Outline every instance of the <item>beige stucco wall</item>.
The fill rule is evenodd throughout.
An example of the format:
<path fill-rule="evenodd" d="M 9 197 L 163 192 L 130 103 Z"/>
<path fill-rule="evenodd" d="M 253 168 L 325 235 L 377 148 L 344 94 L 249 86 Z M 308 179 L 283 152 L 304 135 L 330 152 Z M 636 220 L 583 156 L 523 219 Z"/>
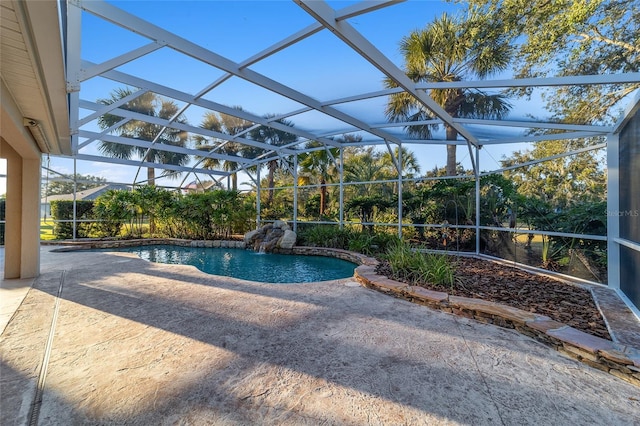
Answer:
<path fill-rule="evenodd" d="M 39 273 L 39 215 L 41 159 L 40 154 L 34 142 L 22 124 L 22 116 L 10 96 L 2 96 L 2 105 L 0 117 L 0 157 L 7 159 L 7 177 L 4 278 L 29 278 L 36 277 Z"/>

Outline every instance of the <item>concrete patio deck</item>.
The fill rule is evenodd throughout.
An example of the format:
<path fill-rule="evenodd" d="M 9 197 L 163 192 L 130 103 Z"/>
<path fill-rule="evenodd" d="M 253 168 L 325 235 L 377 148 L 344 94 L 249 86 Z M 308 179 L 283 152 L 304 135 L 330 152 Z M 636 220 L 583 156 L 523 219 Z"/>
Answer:
<path fill-rule="evenodd" d="M 567 357 L 517 332 L 443 313 L 361 287 L 351 280 L 295 285 L 262 284 L 206 275 L 191 267 L 147 263 L 132 255 L 82 252 L 50 253 L 51 246 L 42 248 L 42 273 L 8 322 L 0 339 L 0 424 L 98 424 L 169 424 L 276 425 L 323 424 L 358 425 L 532 424 L 539 425 L 578 424 L 628 425 L 640 423 L 640 392 L 637 387 Z"/>

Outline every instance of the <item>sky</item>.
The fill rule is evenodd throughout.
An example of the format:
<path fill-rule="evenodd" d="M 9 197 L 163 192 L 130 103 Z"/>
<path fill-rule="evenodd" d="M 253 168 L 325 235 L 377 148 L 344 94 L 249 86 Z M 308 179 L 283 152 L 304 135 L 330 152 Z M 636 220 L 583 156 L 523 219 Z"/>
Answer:
<path fill-rule="evenodd" d="M 198 44 L 235 62 L 241 62 L 276 42 L 316 21 L 292 1 L 204 1 L 112 1 L 113 5 Z M 383 89 L 383 75 L 328 31 L 324 30 L 249 68 L 322 101 Z M 398 47 L 400 39 L 412 30 L 421 28 L 443 13 L 455 14 L 462 7 L 458 4 L 436 1 L 409 1 L 350 19 L 349 23 L 399 66 L 403 63 Z M 117 69 L 194 95 L 221 75 L 221 71 L 168 49 L 164 48 Z M 96 64 L 146 44 L 148 40 L 85 12 L 82 16 L 82 58 Z M 284 113 L 298 109 L 302 105 L 237 78 L 232 78 L 203 97 L 228 106 L 242 105 L 244 109 L 257 115 Z M 77 173 L 100 176 L 114 182 L 132 183 L 137 168 L 106 163 L 78 161 Z M 337 106 L 337 108 L 370 122 L 384 122 L 384 98 Z M 92 101 L 108 98 L 113 90 L 124 85 L 101 78 L 95 78 L 82 83 L 81 98 Z M 290 118 L 297 128 L 314 131 L 338 128 L 335 120 L 316 113 L 307 113 Z M 445 164 L 445 146 L 411 148 L 418 158 L 423 172 Z M 524 149 L 526 144 L 506 147 L 488 146 L 481 151 L 481 169 L 488 170 L 499 168 L 499 159 L 514 149 Z M 42 162 L 63 174 L 74 173 L 72 160 L 51 157 Z M 519 119 L 536 109 L 535 102 L 515 101 L 510 118 Z M 204 110 L 192 106 L 185 114 L 191 125 L 199 125 Z M 457 160 L 470 169 L 468 150 L 460 146 Z M 358 2 L 329 1 L 329 5 L 338 9 Z M 94 142 L 80 152 L 95 155 L 99 152 Z M 98 131 L 94 122 L 83 127 L 88 130 Z M 147 171 L 141 170 L 139 180 L 144 179 Z M 510 72 L 495 78 L 511 77 Z M 81 117 L 89 112 L 81 110 Z M 178 184 L 175 180 L 166 184 Z"/>

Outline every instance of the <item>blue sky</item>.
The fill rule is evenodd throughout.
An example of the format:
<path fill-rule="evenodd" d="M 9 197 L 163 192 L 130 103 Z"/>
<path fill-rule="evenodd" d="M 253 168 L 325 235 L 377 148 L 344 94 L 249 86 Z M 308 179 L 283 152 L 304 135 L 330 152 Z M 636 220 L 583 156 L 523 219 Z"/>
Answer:
<path fill-rule="evenodd" d="M 238 63 L 315 21 L 292 1 L 125 1 L 111 2 L 116 6 Z M 329 32 L 325 30 L 251 67 L 255 71 L 282 82 L 321 101 L 349 96 L 362 92 L 381 90 L 383 75 Z M 402 66 L 402 57 L 397 48 L 400 39 L 414 29 L 422 28 L 444 12 L 453 13 L 461 9 L 460 5 L 437 1 L 409 1 L 353 18 L 348 21 L 397 65 Z M 192 94 L 221 76 L 222 72 L 165 48 L 117 69 Z M 145 44 L 149 40 L 83 12 L 82 58 L 94 62 L 101 62 Z M 301 105 L 237 78 L 233 78 L 204 97 L 229 106 L 242 105 L 244 109 L 258 115 L 289 112 Z M 136 172 L 135 168 L 99 163 L 78 162 L 78 173 L 103 176 L 110 180 L 130 183 Z M 384 122 L 384 98 L 351 105 L 335 107 L 374 122 Z M 93 101 L 108 97 L 112 90 L 123 85 L 100 78 L 82 83 L 81 98 Z M 445 164 L 445 146 L 418 147 L 414 150 L 424 171 Z M 333 120 L 319 117 L 317 113 L 291 117 L 296 127 L 315 131 L 334 126 Z M 526 146 L 511 147 L 488 147 L 482 152 L 481 169 L 499 168 L 498 161 L 505 152 Z M 63 173 L 72 173 L 73 165 L 69 160 L 52 159 L 52 165 Z M 192 107 L 185 113 L 191 124 L 199 124 L 203 111 Z M 470 167 L 467 148 L 460 147 L 458 156 L 465 166 Z M 330 6 L 339 9 L 357 2 L 331 1 Z M 98 153 L 94 143 L 81 152 L 90 154 Z M 515 107 L 512 116 L 524 116 L 520 107 Z M 527 112 L 532 111 L 529 103 Z"/>

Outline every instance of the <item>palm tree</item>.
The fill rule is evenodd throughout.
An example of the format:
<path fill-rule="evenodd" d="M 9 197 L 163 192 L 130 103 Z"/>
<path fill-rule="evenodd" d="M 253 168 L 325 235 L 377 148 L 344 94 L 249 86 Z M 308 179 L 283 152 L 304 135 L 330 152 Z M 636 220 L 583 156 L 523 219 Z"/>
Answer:
<path fill-rule="evenodd" d="M 381 195 L 374 190 L 375 186 L 372 182 L 390 179 L 392 175 L 389 173 L 389 169 L 383 160 L 381 153 L 375 151 L 373 147 L 364 149 L 360 149 L 344 157 L 344 182 L 368 182 L 362 184 L 350 185 L 351 191 L 354 196 L 364 196 Z M 386 192 L 390 193 L 394 190 L 387 184 L 382 184 L 382 193 Z"/>
<path fill-rule="evenodd" d="M 204 116 L 200 126 L 202 128 L 230 135 L 230 138 L 250 127 L 252 123 L 244 119 L 223 113 L 207 112 Z M 211 151 L 217 148 L 217 152 L 232 156 L 238 156 L 241 151 L 241 144 L 228 140 L 224 140 L 215 138 L 211 140 L 203 136 L 198 135 L 194 138 L 196 143 L 196 149 L 207 151 Z M 232 188 L 235 192 L 237 189 L 237 176 L 238 162 L 229 160 L 220 160 L 215 158 L 205 157 L 196 157 L 202 160 L 203 167 L 209 169 L 217 169 L 222 168 L 223 171 L 231 172 Z M 237 106 L 236 109 L 242 111 L 241 107 Z"/>
<path fill-rule="evenodd" d="M 410 151 L 406 148 L 402 147 L 400 151 L 401 155 L 401 164 L 403 175 L 408 178 L 413 178 L 415 175 L 420 173 L 420 166 L 416 157 L 414 153 Z M 395 171 L 394 163 L 391 156 L 391 153 L 387 151 L 382 156 L 382 161 L 390 170 L 393 169 L 392 175 Z M 396 147 L 394 151 L 394 158 L 398 158 L 399 147 Z"/>
<path fill-rule="evenodd" d="M 188 140 L 187 132 L 167 127 L 163 132 L 163 126 L 138 120 L 131 120 L 113 130 L 119 135 L 124 137 L 152 142 L 157 137 L 156 144 L 163 144 L 184 147 Z M 136 155 L 149 162 L 155 163 L 177 165 L 186 165 L 189 161 L 189 155 L 153 149 L 149 150 L 139 147 L 112 142 L 100 141 L 99 150 L 106 155 L 122 159 L 130 159 Z M 179 110 L 178 106 L 173 101 L 165 100 L 150 91 L 145 93 L 124 104 L 119 108 L 142 114 L 169 120 L 175 117 Z M 120 88 L 113 91 L 109 99 L 99 99 L 98 103 L 105 105 L 110 105 L 133 93 L 130 88 Z M 113 114 L 105 114 L 99 118 L 98 125 L 103 130 L 113 126 L 123 118 Z M 149 167 L 147 184 L 153 186 L 155 182 L 155 171 L 154 167 Z M 186 119 L 179 115 L 174 121 L 181 123 L 186 123 Z M 177 177 L 177 174 L 173 173 L 168 177 Z"/>
<path fill-rule="evenodd" d="M 466 20 L 449 16 L 445 13 L 422 30 L 415 30 L 401 40 L 400 49 L 404 56 L 406 75 L 415 82 L 450 82 L 468 79 L 482 79 L 505 70 L 510 62 L 511 48 L 502 35 L 493 36 L 483 31 L 482 18 L 472 15 Z M 500 118 L 508 113 L 510 106 L 502 94 L 490 94 L 477 89 L 438 89 L 430 91 L 432 97 L 451 117 L 482 118 Z M 425 120 L 435 118 L 434 114 L 428 110 L 410 94 L 403 92 L 390 95 L 385 114 L 393 122 Z M 411 136 L 422 138 L 430 138 L 432 129 L 437 129 L 437 125 L 406 126 L 407 133 Z M 450 143 L 447 147 L 447 175 L 456 175 L 456 145 Z M 445 124 L 446 140 L 457 140 L 458 132 L 452 127 Z M 392 80 L 388 79 L 384 82 L 387 88 L 398 87 Z"/>
<path fill-rule="evenodd" d="M 335 173 L 336 169 L 333 160 L 338 156 L 339 152 L 337 148 L 333 147 L 331 148 L 327 148 L 303 153 L 299 155 L 299 165 L 303 173 L 317 178 L 320 185 L 320 209 L 319 213 L 321 217 L 325 214 L 327 189 L 327 183 Z M 316 141 L 310 141 L 306 144 L 305 149 L 310 149 L 324 147 L 323 143 Z"/>
<path fill-rule="evenodd" d="M 262 125 L 250 131 L 251 138 L 256 141 L 264 142 L 275 147 L 279 147 L 296 141 L 297 137 L 295 134 L 289 133 L 283 130 L 276 129 L 265 125 Z M 276 169 L 282 166 L 281 158 L 272 152 L 267 163 L 268 171 L 268 186 L 269 188 L 267 204 L 270 206 L 273 200 L 274 188 L 274 176 Z M 293 123 L 283 119 L 279 119 L 275 121 L 288 126 L 293 127 Z M 269 114 L 264 117 L 268 119 L 274 117 L 274 115 Z M 253 153 L 254 150 L 249 150 Z"/>

